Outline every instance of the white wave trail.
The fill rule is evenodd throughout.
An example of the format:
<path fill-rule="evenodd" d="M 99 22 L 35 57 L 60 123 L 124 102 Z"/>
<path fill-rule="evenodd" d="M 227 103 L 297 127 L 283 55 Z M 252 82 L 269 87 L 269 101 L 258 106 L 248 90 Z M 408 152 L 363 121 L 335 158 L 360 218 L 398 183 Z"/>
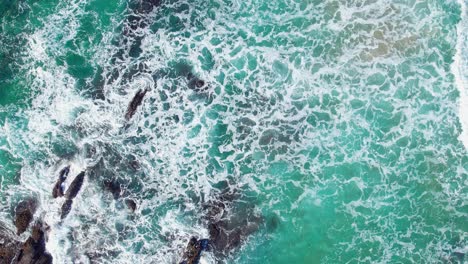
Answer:
<path fill-rule="evenodd" d="M 461 6 L 461 20 L 458 25 L 457 32 L 457 44 L 456 48 L 457 50 L 454 62 L 452 66 L 452 70 L 455 76 L 456 84 L 460 92 L 459 110 L 459 114 L 460 120 L 462 127 L 462 132 L 459 139 L 463 142 L 464 146 L 468 149 L 468 80 L 468 37 L 467 8 L 467 4 L 465 0 L 457 0 Z"/>

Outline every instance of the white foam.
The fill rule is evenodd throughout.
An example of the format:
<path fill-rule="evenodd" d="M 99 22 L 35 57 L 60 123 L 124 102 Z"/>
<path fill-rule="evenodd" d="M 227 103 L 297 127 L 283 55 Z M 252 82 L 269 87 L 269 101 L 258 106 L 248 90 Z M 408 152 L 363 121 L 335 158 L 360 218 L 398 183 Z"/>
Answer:
<path fill-rule="evenodd" d="M 283 142 L 272 142 L 266 146 L 260 146 L 258 138 L 268 129 L 287 133 L 285 128 L 295 131 L 300 139 L 287 145 L 288 153 L 276 155 L 274 160 L 300 166 L 309 160 L 313 165 L 303 173 L 311 176 L 309 181 L 293 181 L 294 185 L 304 191 L 291 205 L 292 210 L 310 206 L 325 207 L 331 198 L 323 195 L 322 190 L 345 180 L 341 178 L 323 180 L 320 175 L 325 162 L 328 167 L 350 162 L 364 162 L 376 168 L 383 166 L 368 153 L 375 135 L 369 121 L 354 111 L 348 111 L 346 97 L 334 96 L 339 101 L 336 106 L 316 106 L 296 111 L 293 102 L 316 97 L 321 101 L 333 90 L 344 95 L 370 101 L 369 94 L 392 95 L 396 85 L 389 88 L 390 92 L 378 91 L 378 86 L 366 87 L 365 78 L 382 71 L 372 64 L 377 61 L 386 65 L 398 64 L 402 59 L 398 57 L 398 47 L 393 48 L 393 53 L 377 54 L 359 66 L 354 65 L 360 52 L 379 42 L 369 37 L 372 32 L 360 31 L 352 35 L 358 37 L 346 47 L 336 47 L 337 58 L 322 56 L 312 59 L 307 58 L 313 47 L 304 48 L 286 44 L 273 47 L 249 45 L 241 37 L 230 43 L 234 28 L 240 28 L 258 41 L 272 42 L 275 36 L 290 36 L 278 26 L 266 36 L 258 36 L 251 30 L 252 25 L 266 22 L 255 15 L 232 22 L 232 12 L 245 13 L 240 4 L 237 11 L 228 6 L 217 11 L 216 20 L 205 19 L 207 30 L 196 31 L 186 38 L 162 27 L 156 32 L 147 31 L 142 46 L 144 62 L 150 70 L 167 68 L 167 62 L 181 58 L 188 59 L 202 79 L 221 90 L 208 106 L 190 98 L 193 92 L 186 88 L 185 78 L 163 77 L 157 80 L 157 88 L 147 94 L 137 113 L 127 125 L 124 120 L 125 109 L 137 90 L 155 86 L 150 76 L 140 75 L 122 86 L 118 80 L 104 87 L 105 101 L 94 102 L 76 92 L 74 79 L 68 75 L 65 67 L 55 65 L 53 56 L 67 54 L 62 41 L 56 42 L 55 34 L 62 34 L 74 39 L 77 22 L 73 22 L 70 27 L 62 27 L 62 20 L 72 20 L 86 12 L 75 8 L 66 9 L 53 16 L 48 26 L 32 35 L 30 40 L 33 87 L 39 92 L 28 115 L 28 130 L 26 135 L 7 137 L 9 148 L 26 145 L 27 151 L 45 153 L 47 160 L 30 161 L 31 154 L 24 158 L 29 162 L 22 171 L 22 187 L 40 193 L 46 222 L 52 226 L 48 248 L 59 263 L 72 262 L 72 257 L 86 262 L 85 253 L 117 251 L 121 254 L 108 260 L 98 259 L 104 263 L 152 263 L 170 259 L 177 262 L 190 236 L 208 237 L 205 226 L 197 222 L 200 218 L 199 205 L 186 194 L 191 190 L 197 198 L 214 199 L 211 184 L 236 176 L 237 185 L 246 184 L 254 191 L 260 193 L 267 182 L 275 182 L 271 196 L 276 195 L 274 188 L 284 185 L 281 177 L 272 177 L 262 171 L 270 165 L 265 158 L 253 162 L 254 173 L 244 174 L 240 169 L 255 151 L 267 154 L 283 147 Z M 64 199 L 51 200 L 50 190 L 57 178 L 59 169 L 70 162 L 72 170 L 68 182 L 80 171 L 94 164 L 102 157 L 109 163 L 114 151 L 115 156 L 135 155 L 144 173 L 142 192 L 133 194 L 139 208 L 131 215 L 120 208 L 121 204 L 87 178 L 67 218 L 59 225 L 60 209 Z M 342 16 L 347 21 L 333 21 L 333 30 L 343 31 L 349 23 L 375 22 L 376 26 L 386 28 L 384 22 L 400 24 L 393 30 L 384 30 L 385 42 L 390 46 L 413 29 L 402 25 L 398 16 L 375 18 L 382 2 L 378 2 L 359 19 L 353 14 L 362 8 L 349 8 L 349 13 Z M 51 152 L 49 135 L 67 137 L 81 152 L 87 145 L 96 146 L 96 154 L 86 158 L 82 152 L 63 162 Z M 96 64 L 104 68 L 104 77 L 114 66 L 108 60 L 121 47 L 115 47 L 110 40 L 113 33 L 105 33 L 104 41 L 94 48 Z M 353 136 L 353 128 L 342 129 L 336 126 L 344 123 L 365 128 L 371 135 L 363 139 L 359 150 L 348 150 L 349 146 L 338 146 L 340 137 Z M 209 174 L 206 169 L 211 145 L 221 152 L 235 152 L 227 158 L 214 157 L 220 165 L 227 161 L 234 164 L 233 173 L 225 171 Z M 416 110 L 407 106 L 408 102 L 389 101 L 401 105 L 409 121 L 394 128 L 390 131 L 403 136 L 409 135 L 419 121 Z M 349 202 L 348 214 L 355 216 L 362 213 L 353 209 L 359 206 L 379 208 L 385 206 L 385 198 L 376 194 L 369 199 Z M 232 133 L 233 142 L 223 142 L 216 146 L 211 141 L 214 126 L 218 121 L 228 125 L 227 134 Z M 309 126 L 302 121 L 316 111 L 331 115 L 331 122 L 321 121 L 325 128 Z M 325 80 L 324 76 L 343 77 L 347 71 L 357 71 L 362 81 L 360 85 Z M 205 47 L 215 56 L 215 64 L 211 72 L 203 71 L 199 56 Z M 330 155 L 330 160 L 296 158 L 299 152 L 307 153 L 311 147 L 318 147 L 321 156 Z M 317 37 L 307 34 L 322 29 L 321 24 L 313 24 L 306 29 L 293 28 L 299 37 L 306 37 L 311 42 Z M 240 70 L 232 63 L 247 56 L 256 57 L 255 71 L 248 71 L 245 61 Z M 207 113 L 215 103 L 229 108 L 218 118 L 208 118 Z M 241 137 L 238 126 L 240 118 L 248 118 L 256 122 Z M 130 226 L 132 237 L 111 240 L 119 235 L 115 225 Z M 106 171 L 118 174 L 127 180 L 132 180 L 135 175 L 127 175 L 112 164 L 106 164 Z M 229 95 L 224 92 L 226 81 L 242 90 L 241 94 Z M 181 118 L 189 111 L 193 116 L 193 122 L 171 122 L 173 116 Z M 284 76 L 275 72 L 272 66 L 276 61 L 284 65 Z M 358 178 L 352 178 L 359 190 L 366 188 L 365 182 Z M 202 258 L 201 263 L 216 263 L 208 252 Z M 270 208 L 284 199 L 280 194 L 270 200 Z M 202 127 L 197 135 L 190 138 L 186 133 L 198 126 Z M 16 129 L 7 122 L 3 129 L 13 136 Z M 296 65 L 290 60 L 294 52 L 303 60 Z M 318 71 L 312 71 L 308 63 L 323 63 Z M 142 198 L 141 194 L 150 190 L 157 194 L 152 198 Z M 390 139 L 378 143 L 385 147 L 392 147 L 395 142 Z M 215 45 L 209 42 L 214 36 L 227 41 Z M 143 142 L 128 144 L 128 139 L 145 137 Z M 247 70 L 247 77 L 240 80 L 233 75 Z M 180 18 L 187 24 L 193 24 L 189 16 L 181 14 Z M 299 15 L 308 18 L 315 16 L 310 9 Z M 77 130 L 85 135 L 74 138 L 68 132 Z M 238 102 L 252 104 L 248 109 L 237 107 Z M 280 24 L 286 18 L 278 15 L 271 17 Z M 227 76 L 225 81 L 219 81 L 214 77 L 222 73 Z M 392 168 L 381 167 L 382 175 L 390 173 Z M 229 54 L 238 46 L 244 47 L 236 55 Z M 164 103 L 160 98 L 158 92 L 168 93 Z M 124 58 L 124 66 L 133 63 L 132 58 Z M 133 249 L 138 242 L 144 243 L 141 250 Z M 179 48 L 193 44 L 194 48 L 184 51 Z M 430 79 L 421 86 L 430 87 L 434 80 Z M 335 161 L 342 152 L 345 157 L 343 162 Z M 317 39 L 321 46 L 331 39 Z M 371 102 L 359 110 L 372 109 Z M 430 120 L 437 120 L 433 114 L 424 117 Z M 163 110 L 163 103 L 169 104 L 171 109 Z M 433 134 L 423 131 L 427 138 L 433 138 Z M 268 105 L 271 98 L 276 100 L 275 105 Z M 312 188 L 304 187 L 312 182 L 316 185 Z M 101 144 L 113 150 L 100 149 Z M 184 208 L 174 209 L 174 203 Z M 276 97 L 278 92 L 284 96 Z M 184 156 L 187 151 L 191 157 Z"/>
<path fill-rule="evenodd" d="M 459 90 L 460 94 L 459 105 L 459 114 L 460 122 L 462 126 L 462 132 L 458 138 L 463 142 L 464 146 L 468 149 L 468 24 L 467 5 L 465 0 L 458 0 L 461 7 L 461 20 L 457 27 L 457 38 L 456 53 L 452 67 L 452 71 L 455 76 L 456 85 Z"/>

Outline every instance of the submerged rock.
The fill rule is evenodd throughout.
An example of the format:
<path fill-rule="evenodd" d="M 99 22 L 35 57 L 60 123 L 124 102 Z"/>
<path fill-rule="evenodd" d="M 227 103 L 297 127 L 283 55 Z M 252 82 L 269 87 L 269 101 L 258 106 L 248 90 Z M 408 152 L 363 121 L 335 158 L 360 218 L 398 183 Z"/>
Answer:
<path fill-rule="evenodd" d="M 189 241 L 185 253 L 184 251 L 183 260 L 179 263 L 182 264 L 197 264 L 199 263 L 202 251 L 207 250 L 208 250 L 209 246 L 209 240 L 207 239 L 201 239 L 199 240 L 194 237 L 192 237 Z"/>
<path fill-rule="evenodd" d="M 187 76 L 188 81 L 188 87 L 193 90 L 199 92 L 205 91 L 207 88 L 207 87 L 204 80 L 203 80 L 191 73 L 190 72 Z"/>
<path fill-rule="evenodd" d="M 221 235 L 221 230 L 219 225 L 215 223 L 210 223 L 208 226 L 208 227 L 210 238 L 211 241 L 215 241 L 219 240 L 219 239 Z"/>
<path fill-rule="evenodd" d="M 154 9 L 156 7 L 160 6 L 162 1 L 160 0 L 131 0 L 129 3 L 129 7 L 131 12 L 128 15 L 126 20 L 124 24 L 130 29 L 134 31 L 141 28 L 145 28 L 149 25 L 150 21 L 148 16 Z M 124 29 L 123 35 L 129 36 L 128 31 Z M 135 34 L 130 34 L 131 38 L 136 38 Z"/>
<path fill-rule="evenodd" d="M 47 252 L 45 247 L 46 241 L 45 228 L 42 222 L 36 222 L 33 227 L 31 235 L 22 246 L 17 255 L 16 261 L 13 263 L 24 264 L 52 264 L 53 260 L 52 256 Z"/>
<path fill-rule="evenodd" d="M 228 187 L 223 187 L 224 191 L 218 195 L 217 199 L 204 204 L 203 206 L 204 212 L 204 221 L 206 221 L 209 233 L 209 239 L 198 240 L 192 237 L 184 254 L 183 260 L 179 264 L 184 264 L 199 263 L 200 257 L 203 250 L 212 250 L 215 256 L 219 258 L 223 258 L 229 255 L 232 251 L 241 246 L 242 241 L 250 235 L 257 231 L 264 219 L 255 213 L 255 207 L 254 202 L 251 198 L 242 196 L 238 189 L 233 190 Z"/>
<path fill-rule="evenodd" d="M 224 256 L 228 255 L 229 252 L 240 246 L 243 240 L 244 239 L 253 233 L 259 228 L 259 224 L 255 221 L 250 222 L 246 220 L 242 221 L 242 223 L 238 223 L 232 224 L 225 220 L 214 222 L 215 223 L 210 223 L 208 227 L 210 236 L 210 243 L 214 251 L 217 255 Z"/>
<path fill-rule="evenodd" d="M 137 160 L 133 160 L 129 162 L 130 167 L 134 170 L 136 171 L 140 170 L 141 166 L 139 162 Z"/>
<path fill-rule="evenodd" d="M 114 180 L 104 180 L 103 183 L 104 190 L 110 192 L 115 200 L 126 197 L 125 187 L 121 185 L 120 181 Z M 125 205 L 129 210 L 133 212 L 136 210 L 137 206 L 136 202 L 133 199 L 127 198 L 123 200 Z"/>
<path fill-rule="evenodd" d="M 107 84 L 111 84 L 120 79 L 121 83 L 126 83 L 139 73 L 149 71 L 141 69 L 140 65 L 126 65 L 126 67 L 122 67 L 122 62 L 128 57 L 138 58 L 142 52 L 141 46 L 144 35 L 145 29 L 152 24 L 152 20 L 150 14 L 154 9 L 162 4 L 162 0 L 130 0 L 128 4 L 129 12 L 123 24 L 122 33 L 122 38 L 116 42 L 119 48 L 111 60 L 112 67 L 107 77 Z M 102 83 L 97 91 L 102 99 L 105 97 L 102 89 L 104 82 Z"/>
<path fill-rule="evenodd" d="M 142 102 L 144 97 L 148 91 L 149 90 L 140 90 L 142 89 L 138 90 L 136 94 L 133 98 L 128 107 L 127 110 L 125 117 L 125 118 L 127 121 L 131 119 L 134 114 L 136 113 L 137 109 Z"/>
<path fill-rule="evenodd" d="M 205 205 L 205 219 L 208 224 L 208 228 L 210 236 L 210 245 L 216 255 L 222 257 L 227 255 L 241 245 L 242 241 L 257 230 L 264 219 L 255 214 L 253 204 L 247 204 L 240 202 L 241 196 L 236 192 L 230 191 L 228 190 L 220 195 L 217 200 Z"/>
<path fill-rule="evenodd" d="M 70 166 L 67 166 L 61 170 L 59 174 L 59 178 L 56 183 L 54 187 L 52 192 L 53 198 L 61 197 L 64 195 L 64 191 L 63 184 L 65 180 L 66 180 L 70 170 Z"/>
<path fill-rule="evenodd" d="M 138 0 L 136 1 L 136 5 L 133 9 L 136 13 L 141 14 L 148 14 L 153 11 L 154 8 L 160 6 L 162 2 L 162 0 Z"/>
<path fill-rule="evenodd" d="M 83 170 L 81 173 L 79 173 L 71 183 L 69 187 L 66 192 L 65 197 L 68 199 L 72 199 L 76 197 L 82 186 L 84 181 L 85 173 Z"/>
<path fill-rule="evenodd" d="M 17 235 L 19 235 L 26 231 L 30 223 L 33 219 L 34 214 L 36 210 L 37 204 L 35 200 L 31 199 L 27 200 L 19 203 L 15 209 L 15 218 L 14 222 L 17 229 Z"/>
<path fill-rule="evenodd" d="M 104 189 L 109 192 L 112 193 L 114 199 L 118 199 L 121 196 L 122 190 L 120 183 L 114 180 L 106 180 L 102 183 L 104 184 Z"/>
<path fill-rule="evenodd" d="M 454 261 L 450 263 L 465 263 L 465 253 L 456 251 L 451 254 L 453 254 L 450 259 Z"/>

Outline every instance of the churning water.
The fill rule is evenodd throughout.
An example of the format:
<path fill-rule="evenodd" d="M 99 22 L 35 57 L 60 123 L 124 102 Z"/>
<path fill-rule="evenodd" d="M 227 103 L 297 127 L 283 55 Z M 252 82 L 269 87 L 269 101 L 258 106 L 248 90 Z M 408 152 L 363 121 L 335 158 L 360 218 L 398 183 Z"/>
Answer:
<path fill-rule="evenodd" d="M 33 197 L 39 203 L 34 217 L 50 225 L 46 247 L 56 263 L 179 263 L 190 237 L 210 238 L 210 223 L 216 216 L 230 235 L 228 245 L 203 252 L 201 263 L 463 263 L 467 261 L 468 171 L 468 29 L 466 0 L 196 0 L 167 0 L 145 6 L 130 0 L 49 0 L 0 0 L 0 220 L 13 231 L 14 207 L 24 199 Z M 84 183 L 67 217 L 61 221 L 61 208 L 66 198 L 52 198 L 52 191 L 60 170 L 71 165 L 66 187 L 80 171 L 87 171 Z M 126 118 L 127 107 L 138 91 L 147 91 L 134 115 Z M 136 211 L 128 210 L 126 201 L 135 201 Z"/>

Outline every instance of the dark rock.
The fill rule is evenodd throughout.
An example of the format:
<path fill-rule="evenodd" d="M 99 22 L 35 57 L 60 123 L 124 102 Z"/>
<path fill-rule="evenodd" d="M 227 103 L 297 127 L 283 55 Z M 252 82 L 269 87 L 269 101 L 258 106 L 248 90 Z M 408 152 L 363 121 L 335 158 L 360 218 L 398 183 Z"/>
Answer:
<path fill-rule="evenodd" d="M 126 199 L 125 202 L 126 206 L 133 212 L 135 211 L 137 206 L 134 200 L 130 199 Z"/>
<path fill-rule="evenodd" d="M 222 217 L 226 208 L 226 204 L 221 201 L 216 201 L 204 206 L 204 208 L 206 212 L 205 216 L 208 220 L 213 221 L 218 219 Z"/>
<path fill-rule="evenodd" d="M 189 79 L 188 86 L 189 88 L 198 92 L 201 92 L 206 90 L 207 88 L 205 85 L 205 81 L 204 81 L 191 73 L 190 72 L 187 76 L 188 81 Z"/>
<path fill-rule="evenodd" d="M 154 8 L 160 6 L 162 2 L 161 0 L 138 0 L 137 3 L 136 8 L 134 9 L 136 13 L 143 14 L 148 14 L 153 11 Z"/>
<path fill-rule="evenodd" d="M 465 253 L 461 252 L 459 252 L 455 251 L 454 253 L 453 251 L 453 257 L 450 259 L 453 259 L 453 263 L 466 263 L 464 262 L 465 260 Z"/>
<path fill-rule="evenodd" d="M 64 195 L 64 191 L 63 184 L 65 180 L 66 180 L 70 170 L 70 166 L 67 166 L 61 170 L 59 174 L 59 178 L 56 183 L 53 189 L 52 194 L 54 198 L 61 197 Z"/>
<path fill-rule="evenodd" d="M 67 199 L 64 203 L 61 208 L 61 219 L 63 219 L 70 213 L 72 206 L 73 201 L 71 199 Z"/>
<path fill-rule="evenodd" d="M 272 232 L 277 229 L 280 224 L 280 220 L 278 216 L 275 214 L 274 214 L 267 218 L 266 223 L 266 227 L 269 232 Z"/>
<path fill-rule="evenodd" d="M 125 117 L 125 118 L 127 121 L 131 119 L 134 114 L 136 113 L 137 109 L 141 104 L 144 97 L 148 91 L 149 90 L 143 90 L 139 89 L 136 94 L 133 98 L 128 107 L 127 110 Z"/>
<path fill-rule="evenodd" d="M 126 19 L 123 24 L 121 37 L 114 42 L 119 48 L 111 59 L 111 64 L 114 66 L 109 70 L 109 74 L 103 79 L 107 80 L 108 86 L 118 80 L 119 80 L 123 83 L 130 81 L 135 74 L 142 72 L 141 70 L 126 72 L 130 68 L 131 70 L 134 66 L 125 64 L 125 68 L 121 62 L 126 60 L 127 57 L 137 58 L 142 54 L 141 44 L 145 34 L 143 29 L 148 28 L 152 23 L 151 17 L 149 15 L 154 9 L 162 4 L 164 0 L 129 0 L 129 12 Z M 104 87 L 106 81 L 102 81 L 102 83 L 97 85 L 96 94 L 99 92 L 100 98 L 104 99 L 103 85 Z M 129 120 L 134 113 L 130 113 L 127 111 L 126 119 Z"/>
<path fill-rule="evenodd" d="M 214 223 L 210 223 L 209 226 L 210 240 L 213 248 L 217 254 L 222 254 L 232 248 L 228 247 L 231 243 L 230 242 L 228 230 L 226 228 L 224 223 L 222 222 L 218 222 Z"/>
<path fill-rule="evenodd" d="M 202 80 L 198 78 L 193 78 L 190 83 L 189 86 L 194 89 L 198 89 L 197 90 L 202 88 L 205 84 L 206 83 Z"/>
<path fill-rule="evenodd" d="M 64 191 L 63 182 L 62 183 L 59 179 L 54 186 L 52 192 L 52 194 L 53 198 L 62 197 L 64 195 Z"/>
<path fill-rule="evenodd" d="M 127 18 L 127 23 L 128 27 L 127 31 L 129 29 L 133 31 L 137 30 L 139 28 L 143 28 L 147 26 L 145 22 L 140 15 L 129 15 Z"/>
<path fill-rule="evenodd" d="M 138 161 L 136 160 L 131 160 L 129 164 L 132 169 L 136 171 L 140 169 L 141 167 Z"/>
<path fill-rule="evenodd" d="M 0 223 L 0 263 L 12 263 L 12 262 L 21 246 L 21 243 L 17 240 L 16 239 L 14 233 L 12 232 Z"/>
<path fill-rule="evenodd" d="M 231 191 L 229 188 L 219 195 L 217 200 L 204 205 L 205 215 L 205 219 L 208 224 L 208 228 L 210 236 L 210 244 L 215 254 L 219 257 L 225 257 L 233 250 L 239 247 L 243 239 L 255 232 L 259 227 L 263 219 L 255 214 L 253 204 L 241 202 L 241 197 L 238 191 Z"/>
<path fill-rule="evenodd" d="M 15 263 L 22 264 L 52 264 L 53 260 L 51 255 L 46 251 L 45 242 L 46 244 L 46 238 L 44 225 L 40 222 L 37 222 L 33 227 L 31 235 L 22 246 L 17 256 Z"/>
<path fill-rule="evenodd" d="M 192 237 L 189 242 L 185 252 L 184 253 L 183 260 L 179 263 L 182 264 L 197 264 L 199 263 L 202 251 L 207 250 L 208 250 L 209 246 L 209 240 L 207 239 L 202 239 L 198 240 L 194 237 Z"/>
<path fill-rule="evenodd" d="M 63 182 L 65 181 L 70 171 L 70 166 L 67 166 L 63 168 L 59 173 L 59 180 Z"/>
<path fill-rule="evenodd" d="M 35 200 L 31 199 L 28 200 L 24 201 L 23 201 L 18 204 L 15 210 L 15 225 L 17 229 L 17 235 L 19 235 L 23 233 L 28 227 L 30 223 L 33 219 L 34 214 L 36 210 L 37 205 Z"/>
<path fill-rule="evenodd" d="M 66 192 L 65 197 L 68 199 L 72 199 L 76 197 L 82 186 L 84 181 L 85 173 L 83 170 L 81 173 L 79 173 L 71 183 L 69 187 Z"/>
<path fill-rule="evenodd" d="M 122 191 L 120 183 L 116 181 L 112 180 L 105 180 L 104 183 L 104 189 L 112 193 L 114 199 L 118 199 L 121 195 Z"/>
<path fill-rule="evenodd" d="M 210 238 L 211 241 L 217 241 L 219 238 L 221 234 L 221 231 L 219 226 L 215 223 L 210 223 L 208 227 Z"/>
<path fill-rule="evenodd" d="M 230 233 L 228 237 L 228 244 L 227 248 L 230 249 L 236 248 L 240 246 L 241 242 L 243 237 L 247 237 L 246 236 L 241 228 L 237 228 Z"/>
<path fill-rule="evenodd" d="M 225 221 L 220 221 L 215 223 L 210 223 L 209 227 L 210 237 L 210 242 L 217 255 L 224 256 L 228 255 L 231 251 L 237 248 L 241 245 L 242 240 L 247 237 L 251 234 L 255 232 L 259 227 L 257 223 L 243 224 L 235 227 L 230 225 Z"/>

